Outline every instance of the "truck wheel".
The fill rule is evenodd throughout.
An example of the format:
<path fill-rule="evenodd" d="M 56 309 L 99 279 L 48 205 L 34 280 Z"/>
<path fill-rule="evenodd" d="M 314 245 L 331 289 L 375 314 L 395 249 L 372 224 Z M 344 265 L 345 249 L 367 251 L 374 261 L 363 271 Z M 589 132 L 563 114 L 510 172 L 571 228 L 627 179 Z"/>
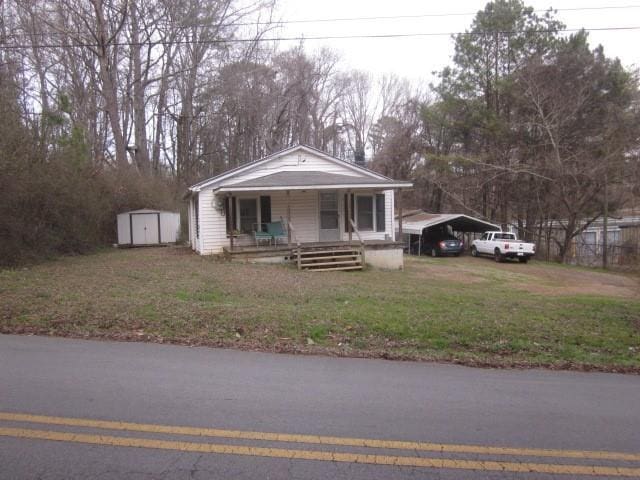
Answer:
<path fill-rule="evenodd" d="M 499 263 L 503 262 L 504 257 L 503 256 L 498 248 L 496 248 L 494 252 L 494 260 Z"/>
<path fill-rule="evenodd" d="M 528 262 L 528 258 L 526 257 L 520 257 L 522 258 L 518 258 L 518 260 L 521 264 L 522 263 L 526 264 Z"/>
<path fill-rule="evenodd" d="M 439 256 L 437 254 L 437 250 L 434 248 L 432 248 L 431 251 L 431 256 L 435 258 L 435 257 Z"/>
<path fill-rule="evenodd" d="M 472 246 L 471 251 L 472 258 L 473 257 L 477 257 L 478 255 L 478 254 L 477 250 L 475 246 Z"/>

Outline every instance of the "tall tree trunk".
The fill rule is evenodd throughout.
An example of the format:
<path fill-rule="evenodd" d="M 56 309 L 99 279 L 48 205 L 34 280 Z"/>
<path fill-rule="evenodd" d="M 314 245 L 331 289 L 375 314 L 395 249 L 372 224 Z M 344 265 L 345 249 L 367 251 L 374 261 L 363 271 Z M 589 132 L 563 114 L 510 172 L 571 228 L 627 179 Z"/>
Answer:
<path fill-rule="evenodd" d="M 117 65 L 113 64 L 109 56 L 109 49 L 111 42 L 107 28 L 103 10 L 103 4 L 102 0 L 91 0 L 96 17 L 96 35 L 98 42 L 98 46 L 96 50 L 98 58 L 100 70 L 100 78 L 102 86 L 102 93 L 105 103 L 105 110 L 108 116 L 115 146 L 115 154 L 116 164 L 120 167 L 126 167 L 128 163 L 126 155 L 126 144 L 119 117 L 119 111 L 118 98 L 115 81 L 115 77 L 117 70 Z"/>
<path fill-rule="evenodd" d="M 137 6 L 132 5 L 131 10 L 131 24 L 132 40 L 131 50 L 133 70 L 133 103 L 134 125 L 134 131 L 136 143 L 135 148 L 135 158 L 137 166 L 140 170 L 145 171 L 149 170 L 149 156 L 147 140 L 146 123 L 145 98 L 145 93 L 146 79 L 142 71 L 141 48 L 140 41 Z"/>

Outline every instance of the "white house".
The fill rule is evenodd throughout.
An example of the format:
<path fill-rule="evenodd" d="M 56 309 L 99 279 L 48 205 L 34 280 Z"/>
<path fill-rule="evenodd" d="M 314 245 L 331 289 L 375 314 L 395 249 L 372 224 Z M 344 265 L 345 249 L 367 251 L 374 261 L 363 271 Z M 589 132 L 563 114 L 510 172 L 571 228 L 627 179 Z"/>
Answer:
<path fill-rule="evenodd" d="M 402 268 L 402 245 L 395 240 L 394 217 L 395 190 L 412 187 L 412 183 L 394 180 L 365 168 L 339 159 L 311 147 L 301 145 L 288 148 L 203 181 L 189 187 L 189 238 L 191 247 L 200 254 L 224 254 L 233 258 L 257 258 L 275 260 L 297 259 L 299 267 L 312 266 L 316 269 L 356 269 L 363 258 L 355 258 L 356 250 L 349 252 L 351 246 L 358 247 L 367 264 L 387 268 Z M 272 226 L 283 231 L 271 237 L 266 233 Z M 335 265 L 335 256 L 346 255 L 341 262 Z"/>

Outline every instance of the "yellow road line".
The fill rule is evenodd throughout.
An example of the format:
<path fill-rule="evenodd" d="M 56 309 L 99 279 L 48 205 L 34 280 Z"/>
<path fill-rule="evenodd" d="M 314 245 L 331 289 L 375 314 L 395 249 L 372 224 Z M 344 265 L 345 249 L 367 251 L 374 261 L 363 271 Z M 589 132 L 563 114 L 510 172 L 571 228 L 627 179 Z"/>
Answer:
<path fill-rule="evenodd" d="M 324 445 L 364 447 L 370 448 L 433 451 L 447 453 L 466 453 L 492 455 L 526 456 L 631 461 L 640 461 L 640 453 L 632 453 L 601 451 L 560 450 L 448 444 L 371 439 L 276 433 L 176 426 L 98 420 L 0 412 L 0 420 L 22 422 L 128 431 L 174 434 L 207 437 L 215 437 L 296 443 L 308 443 Z"/>
<path fill-rule="evenodd" d="M 572 465 L 461 460 L 363 454 L 257 447 L 159 440 L 153 439 L 81 434 L 64 432 L 15 428 L 0 428 L 0 436 L 111 446 L 143 448 L 219 454 L 295 459 L 396 466 L 423 467 L 428 468 L 537 473 L 631 477 L 640 477 L 640 468 L 633 468 L 602 466 Z"/>

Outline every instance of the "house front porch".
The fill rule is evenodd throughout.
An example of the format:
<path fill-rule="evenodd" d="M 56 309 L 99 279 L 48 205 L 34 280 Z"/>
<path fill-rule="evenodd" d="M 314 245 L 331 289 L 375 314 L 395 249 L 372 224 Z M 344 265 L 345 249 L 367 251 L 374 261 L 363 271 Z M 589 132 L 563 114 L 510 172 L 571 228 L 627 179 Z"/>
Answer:
<path fill-rule="evenodd" d="M 386 269 L 402 269 L 402 244 L 396 242 L 393 227 L 393 190 L 372 185 L 311 185 L 308 178 L 301 179 L 297 178 L 288 178 L 289 183 L 306 183 L 294 186 L 230 185 L 215 192 L 216 203 L 225 218 L 226 238 L 221 249 L 224 256 L 230 260 L 273 263 L 294 261 L 299 269 L 328 270 L 361 270 L 365 264 Z M 332 176 L 323 175 L 324 181 L 333 180 Z"/>

